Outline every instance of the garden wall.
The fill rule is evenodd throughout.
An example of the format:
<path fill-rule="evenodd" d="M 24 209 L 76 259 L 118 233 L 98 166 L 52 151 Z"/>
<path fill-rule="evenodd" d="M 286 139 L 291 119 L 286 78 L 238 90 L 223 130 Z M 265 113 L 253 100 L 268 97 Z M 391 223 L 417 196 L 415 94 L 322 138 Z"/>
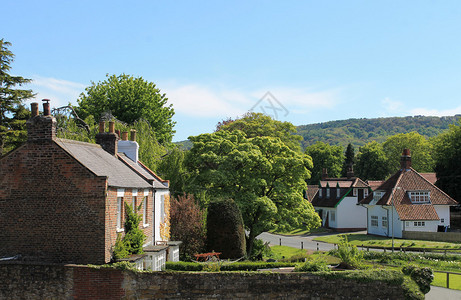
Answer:
<path fill-rule="evenodd" d="M 97 269 L 84 266 L 31 264 L 12 262 L 0 264 L 0 299 L 43 299 L 48 298 L 61 299 L 187 299 L 235 299 L 354 299 L 404 299 L 404 292 L 401 286 L 377 282 L 363 283 L 351 280 L 339 279 L 325 279 L 305 273 L 190 273 L 170 272 L 140 273 L 105 268 Z"/>
<path fill-rule="evenodd" d="M 402 239 L 423 240 L 433 241 L 448 242 L 454 242 L 459 243 L 461 240 L 461 233 L 459 232 L 425 232 L 407 231 L 403 231 L 403 234 Z"/>

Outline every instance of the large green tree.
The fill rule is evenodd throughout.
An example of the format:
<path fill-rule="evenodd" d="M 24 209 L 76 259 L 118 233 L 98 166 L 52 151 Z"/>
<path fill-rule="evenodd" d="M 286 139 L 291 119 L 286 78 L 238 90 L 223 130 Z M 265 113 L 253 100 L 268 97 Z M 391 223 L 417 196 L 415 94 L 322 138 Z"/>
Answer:
<path fill-rule="evenodd" d="M 329 177 L 339 177 L 341 174 L 342 166 L 344 159 L 344 155 L 342 146 L 332 146 L 328 144 L 321 142 L 316 142 L 316 143 L 306 148 L 305 153 L 311 156 L 313 163 L 313 167 L 311 179 L 309 181 L 310 184 L 318 184 L 318 183 L 322 176 L 322 171 L 325 167 L 327 169 Z"/>
<path fill-rule="evenodd" d="M 356 175 L 363 180 L 383 180 L 389 175 L 390 171 L 387 161 L 387 158 L 383 150 L 382 145 L 376 142 L 377 141 L 373 141 L 359 148 L 359 152 L 357 155 L 357 160 L 354 171 Z"/>
<path fill-rule="evenodd" d="M 174 197 L 178 197 L 186 192 L 186 188 L 190 178 L 190 174 L 185 167 L 184 163 L 185 155 L 185 151 L 178 148 L 179 147 L 174 147 L 170 152 L 165 155 L 160 162 L 157 171 L 162 178 L 170 181 L 169 188 L 170 192 Z"/>
<path fill-rule="evenodd" d="M 32 90 L 26 90 L 18 88 L 19 87 L 32 81 L 31 80 L 18 76 L 13 76 L 9 74 L 11 68 L 11 64 L 14 60 L 14 55 L 8 48 L 12 44 L 0 38 L 0 155 L 10 150 L 15 146 L 25 140 L 25 119 L 29 116 L 22 105 L 23 101 L 32 98 L 34 95 Z"/>
<path fill-rule="evenodd" d="M 438 178 L 437 185 L 452 197 L 459 202 L 461 201 L 461 118 L 456 125 L 452 125 L 448 131 L 439 135 L 434 142 L 434 156 L 436 165 L 435 170 Z"/>
<path fill-rule="evenodd" d="M 77 101 L 79 106 L 75 108 L 79 116 L 84 119 L 90 115 L 94 116 L 98 121 L 103 113 L 110 111 L 113 116 L 122 121 L 131 124 L 138 120 L 143 119 L 147 120 L 154 131 L 157 140 L 162 144 L 171 142 L 172 137 L 175 131 L 173 129 L 175 123 L 172 119 L 174 112 L 171 104 L 168 105 L 166 95 L 161 93 L 154 83 L 146 81 L 141 77 L 135 77 L 123 74 L 118 76 L 114 75 L 106 75 L 106 80 L 101 82 L 95 83 L 85 89 L 85 93 L 82 93 Z"/>
<path fill-rule="evenodd" d="M 346 149 L 345 153 L 345 157 L 344 162 L 342 168 L 341 175 L 342 177 L 346 177 L 350 168 L 353 168 L 353 164 L 354 165 L 356 160 L 354 147 L 353 146 L 351 143 L 349 143 Z"/>
<path fill-rule="evenodd" d="M 432 144 L 423 136 L 416 132 L 409 132 L 411 133 L 397 134 L 390 137 L 383 143 L 383 149 L 388 159 L 388 166 L 392 173 L 400 169 L 400 159 L 404 148 L 405 149 L 410 149 L 412 158 L 412 167 L 419 172 L 434 172 L 434 161 L 431 154 L 432 152 Z"/>
<path fill-rule="evenodd" d="M 196 192 L 200 191 L 212 198 L 232 198 L 240 208 L 247 234 L 247 253 L 251 253 L 255 237 L 261 233 L 276 227 L 285 228 L 292 228 L 304 223 L 309 227 L 317 227 L 320 223 L 320 219 L 309 202 L 303 198 L 302 193 L 306 186 L 305 180 L 309 179 L 312 162 L 310 157 L 300 152 L 294 151 L 284 144 L 280 138 L 268 136 L 257 136 L 248 138 L 246 134 L 239 130 L 228 131 L 221 130 L 211 134 L 204 134 L 190 138 L 194 145 L 186 157 L 186 165 L 196 176 L 192 182 L 193 188 Z"/>
<path fill-rule="evenodd" d="M 243 131 L 246 135 L 247 138 L 267 136 L 276 137 L 281 139 L 281 141 L 291 149 L 296 151 L 300 151 L 300 142 L 303 138 L 297 134 L 297 129 L 291 122 L 283 122 L 275 120 L 268 116 L 261 113 L 250 112 L 238 119 L 234 120 L 230 119 L 224 120 L 217 125 L 217 131 L 222 130 L 228 131 L 239 130 Z"/>

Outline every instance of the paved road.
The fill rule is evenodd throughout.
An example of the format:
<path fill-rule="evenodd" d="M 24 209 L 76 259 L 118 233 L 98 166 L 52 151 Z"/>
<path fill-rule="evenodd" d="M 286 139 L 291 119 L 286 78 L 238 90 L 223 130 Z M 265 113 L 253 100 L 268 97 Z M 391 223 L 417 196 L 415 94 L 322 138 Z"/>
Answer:
<path fill-rule="evenodd" d="M 461 291 L 457 290 L 455 290 L 439 287 L 431 286 L 431 289 L 429 293 L 425 295 L 425 299 L 428 300 L 460 300 L 461 298 Z"/>

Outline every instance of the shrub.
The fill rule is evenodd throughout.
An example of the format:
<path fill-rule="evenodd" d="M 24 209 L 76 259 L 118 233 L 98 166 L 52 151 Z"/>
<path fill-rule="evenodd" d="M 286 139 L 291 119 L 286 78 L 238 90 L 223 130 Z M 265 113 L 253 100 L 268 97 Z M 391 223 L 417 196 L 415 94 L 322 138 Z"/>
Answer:
<path fill-rule="evenodd" d="M 242 262 L 237 262 L 228 264 L 224 261 L 219 263 L 221 271 L 256 271 L 259 269 L 268 269 L 286 267 L 293 267 L 296 265 L 293 263 L 282 263 L 276 262 L 272 263 L 262 262 L 252 262 L 248 261 Z M 210 268 L 207 263 L 185 262 L 166 262 L 165 270 L 176 271 L 201 271 L 205 269 L 210 270 Z"/>
<path fill-rule="evenodd" d="M 319 256 L 315 259 L 311 260 L 308 260 L 304 263 L 300 265 L 295 268 L 295 272 L 313 272 L 326 271 L 330 271 L 330 268 L 329 268 L 325 258 Z"/>
<path fill-rule="evenodd" d="M 205 222 L 205 215 L 196 202 L 194 196 L 185 194 L 182 196 L 172 199 L 170 209 L 171 239 L 181 241 L 183 242 L 180 248 L 180 259 L 186 261 L 194 259 L 194 254 L 201 253 L 204 251 L 206 235 Z"/>
<path fill-rule="evenodd" d="M 363 254 L 362 252 L 358 250 L 356 246 L 349 243 L 347 237 L 348 236 L 343 236 L 341 241 L 338 245 L 337 256 L 341 259 L 343 263 L 354 268 L 357 268 L 361 266 L 361 261 L 363 258 Z"/>
<path fill-rule="evenodd" d="M 259 239 L 255 239 L 253 246 L 252 253 L 247 257 L 251 260 L 257 260 L 262 261 L 263 257 L 272 257 L 273 253 L 268 243 L 265 243 L 263 240 Z"/>
<path fill-rule="evenodd" d="M 208 251 L 213 251 L 221 252 L 221 258 L 240 258 L 246 255 L 246 250 L 245 235 L 242 216 L 236 203 L 231 199 L 220 199 L 210 202 L 208 207 L 207 224 L 207 247 Z"/>
<path fill-rule="evenodd" d="M 120 259 L 128 257 L 130 254 L 125 243 L 122 239 L 120 232 L 117 236 L 117 239 L 114 247 L 113 254 L 115 259 Z"/>
<path fill-rule="evenodd" d="M 143 245 L 146 238 L 145 234 L 143 232 L 139 227 L 139 225 L 142 219 L 142 215 L 137 214 L 136 212 L 139 208 L 135 207 L 134 209 L 130 204 L 125 203 L 126 218 L 125 225 L 125 236 L 123 240 L 126 245 L 127 249 L 130 254 L 139 254 L 143 253 Z"/>
<path fill-rule="evenodd" d="M 420 268 L 416 266 L 412 265 L 409 265 L 402 268 L 402 272 L 405 274 L 410 276 L 418 285 L 421 291 L 425 294 L 427 294 L 430 290 L 430 285 L 433 280 L 434 277 L 432 269 L 428 268 Z"/>

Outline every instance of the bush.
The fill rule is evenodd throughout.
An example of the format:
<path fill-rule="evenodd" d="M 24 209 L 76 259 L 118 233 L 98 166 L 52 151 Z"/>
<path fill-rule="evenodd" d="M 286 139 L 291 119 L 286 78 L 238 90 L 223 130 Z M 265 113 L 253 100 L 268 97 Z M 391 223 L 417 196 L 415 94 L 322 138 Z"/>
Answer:
<path fill-rule="evenodd" d="M 221 252 L 220 258 L 240 258 L 246 255 L 246 250 L 245 235 L 242 216 L 236 203 L 231 199 L 221 199 L 210 202 L 208 207 L 207 224 L 207 247 L 208 251 L 212 251 Z"/>
<path fill-rule="evenodd" d="M 248 255 L 249 259 L 255 261 L 253 260 L 262 261 L 264 257 L 272 257 L 273 253 L 269 245 L 262 240 L 260 239 L 255 239 L 253 245 L 252 253 Z"/>
<path fill-rule="evenodd" d="M 126 244 L 122 239 L 120 232 L 117 236 L 116 242 L 114 247 L 113 254 L 115 259 L 122 259 L 128 257 L 130 254 L 127 248 Z"/>
<path fill-rule="evenodd" d="M 342 240 L 341 241 L 338 245 L 337 256 L 341 259 L 343 263 L 351 267 L 355 268 L 359 268 L 362 264 L 363 254 L 362 252 L 358 250 L 356 246 L 349 243 L 347 237 L 348 236 L 342 236 Z"/>
<path fill-rule="evenodd" d="M 405 274 L 410 276 L 418 285 L 421 291 L 425 294 L 427 294 L 430 290 L 430 285 L 434 278 L 433 272 L 432 269 L 428 268 L 420 268 L 416 266 L 410 265 L 409 265 L 402 268 L 402 272 Z"/>
<path fill-rule="evenodd" d="M 259 269 L 268 269 L 286 267 L 293 267 L 296 265 L 293 263 L 282 263 L 276 262 L 272 263 L 262 262 L 251 262 L 247 261 L 245 262 L 239 262 L 228 264 L 225 263 L 227 262 L 211 263 L 215 265 L 218 264 L 221 271 L 256 271 Z M 189 262 L 166 262 L 165 270 L 174 271 L 210 271 L 214 266 L 206 266 L 212 264 L 203 263 Z"/>
<path fill-rule="evenodd" d="M 319 256 L 315 259 L 311 260 L 308 260 L 304 263 L 300 265 L 295 268 L 295 272 L 313 272 L 326 271 L 326 272 L 330 271 L 330 269 L 327 263 L 325 258 Z"/>
<path fill-rule="evenodd" d="M 126 218 L 125 225 L 125 236 L 123 240 L 127 248 L 127 251 L 131 254 L 139 254 L 143 253 L 143 245 L 146 238 L 145 234 L 143 232 L 139 227 L 139 225 L 142 219 L 142 215 L 137 214 L 134 210 L 139 210 L 136 206 L 133 210 L 132 206 L 125 203 Z"/>

